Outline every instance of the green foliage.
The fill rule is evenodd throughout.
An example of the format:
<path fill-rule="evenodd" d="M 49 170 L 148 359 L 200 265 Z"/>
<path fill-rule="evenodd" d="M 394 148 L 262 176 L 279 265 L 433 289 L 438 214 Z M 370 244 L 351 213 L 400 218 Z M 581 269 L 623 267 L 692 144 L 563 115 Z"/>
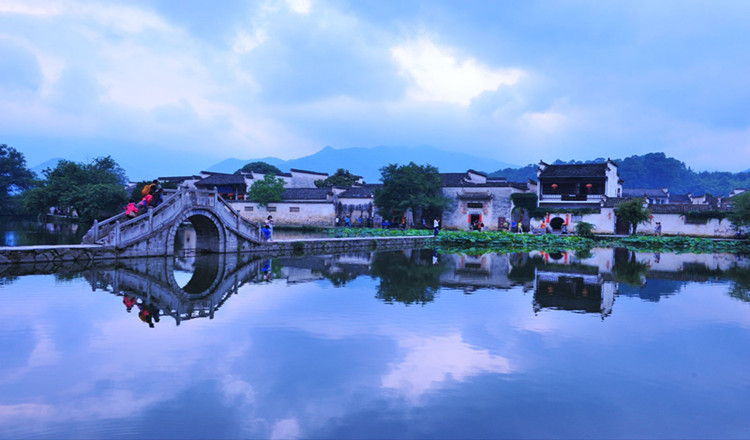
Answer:
<path fill-rule="evenodd" d="M 95 159 L 87 164 L 64 160 L 60 161 L 54 169 L 46 169 L 44 173 L 47 179 L 38 182 L 36 187 L 24 193 L 22 197 L 24 209 L 30 213 L 47 213 L 50 207 L 58 207 L 62 209 L 75 209 L 82 220 L 92 220 L 96 218 L 111 216 L 123 209 L 127 199 L 127 194 L 124 188 L 127 179 L 123 170 L 110 156 Z"/>
<path fill-rule="evenodd" d="M 538 196 L 534 193 L 512 193 L 510 198 L 516 208 L 517 207 L 524 208 L 530 211 L 536 210 L 538 202 Z"/>
<path fill-rule="evenodd" d="M 728 214 L 728 218 L 735 226 L 740 227 L 746 226 L 750 224 L 750 192 L 745 192 L 731 198 L 731 202 L 732 206 L 731 210 Z"/>
<path fill-rule="evenodd" d="M 584 256 L 589 249 L 596 247 L 620 247 L 633 250 L 657 252 L 692 253 L 750 253 L 750 243 L 746 240 L 717 240 L 713 239 L 681 236 L 664 237 L 658 236 L 601 237 L 593 239 L 578 236 L 547 234 L 539 235 L 481 231 L 442 231 L 434 241 L 440 252 L 465 253 L 498 253 L 527 252 L 537 250 L 553 253 L 568 250 L 574 250 Z"/>
<path fill-rule="evenodd" d="M 234 174 L 240 174 L 244 172 L 256 172 L 262 174 L 274 174 L 274 176 L 282 174 L 282 171 L 275 166 L 261 161 L 246 163 L 242 168 L 238 169 Z"/>
<path fill-rule="evenodd" d="M 590 223 L 586 222 L 578 222 L 576 226 L 576 234 L 581 237 L 588 238 L 594 238 L 593 229 L 594 231 L 594 225 Z"/>
<path fill-rule="evenodd" d="M 440 288 L 440 275 L 448 269 L 444 263 L 433 264 L 433 252 L 425 249 L 407 252 L 399 251 L 374 253 L 371 274 L 380 280 L 378 287 L 377 298 L 389 303 L 398 302 L 406 304 L 425 304 L 434 300 L 435 295 Z"/>
<path fill-rule="evenodd" d="M 251 200 L 259 203 L 260 206 L 265 206 L 269 203 L 281 201 L 285 189 L 284 186 L 284 179 L 278 178 L 273 174 L 266 174 L 262 180 L 256 180 L 251 186 L 248 193 Z"/>
<path fill-rule="evenodd" d="M 728 211 L 708 210 L 710 211 L 697 211 L 689 212 L 685 213 L 686 222 L 691 223 L 701 223 L 705 224 L 708 220 L 715 219 L 721 220 L 728 217 Z"/>
<path fill-rule="evenodd" d="M 435 240 L 440 251 L 454 252 L 453 251 L 482 253 L 491 252 L 500 252 L 504 253 L 515 252 L 527 252 L 535 250 L 543 250 L 549 252 L 555 252 L 567 250 L 584 250 L 592 248 L 597 243 L 593 240 L 575 236 L 566 236 L 551 234 L 536 235 L 528 234 L 516 234 L 503 231 L 443 231 Z"/>
<path fill-rule="evenodd" d="M 432 231 L 421 229 L 407 229 L 403 230 L 397 229 L 361 228 L 331 228 L 329 231 L 329 236 L 334 237 L 384 237 L 407 236 L 428 236 L 432 235 Z"/>
<path fill-rule="evenodd" d="M 375 191 L 375 204 L 385 218 L 400 217 L 410 208 L 416 220 L 423 216 L 430 218 L 438 217 L 454 203 L 442 194 L 442 179 L 437 168 L 430 165 L 418 165 L 411 161 L 408 165 L 400 166 L 393 164 L 381 168 L 381 179 L 383 186 Z"/>
<path fill-rule="evenodd" d="M 635 252 L 630 252 L 629 258 L 625 259 L 625 261 L 616 261 L 612 269 L 612 273 L 615 280 L 632 286 L 643 286 L 646 282 L 646 278 L 645 276 L 648 271 L 648 267 L 646 263 L 637 261 L 635 256 Z"/>
<path fill-rule="evenodd" d="M 358 182 L 360 177 L 353 174 L 349 171 L 340 167 L 334 174 L 325 179 L 321 179 L 314 182 L 315 186 L 320 188 L 337 186 L 344 187 L 349 187 Z"/>
<path fill-rule="evenodd" d="M 26 163 L 24 155 L 15 149 L 4 144 L 0 144 L 0 213 L 5 214 L 13 214 L 17 213 L 16 199 L 19 192 L 30 188 L 33 184 L 34 174 L 26 167 Z"/>
<path fill-rule="evenodd" d="M 628 223 L 632 226 L 632 230 L 631 234 L 635 235 L 638 224 L 647 222 L 650 218 L 651 214 L 649 210 L 643 207 L 644 201 L 642 198 L 634 198 L 634 199 L 621 203 L 616 210 L 616 214 L 618 218 Z"/>

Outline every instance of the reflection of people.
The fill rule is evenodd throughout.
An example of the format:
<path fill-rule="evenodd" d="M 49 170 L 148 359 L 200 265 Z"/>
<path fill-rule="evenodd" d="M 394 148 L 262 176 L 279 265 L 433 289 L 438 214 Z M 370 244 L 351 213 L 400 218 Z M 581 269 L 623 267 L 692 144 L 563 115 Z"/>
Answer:
<path fill-rule="evenodd" d="M 130 313 L 133 307 L 136 303 L 136 298 L 125 295 L 123 298 L 123 303 L 126 307 L 128 313 Z"/>
<path fill-rule="evenodd" d="M 158 323 L 158 309 L 152 305 L 148 305 L 142 302 L 138 304 L 139 312 L 138 316 L 143 322 L 148 324 L 150 328 L 154 328 L 154 320 Z M 154 315 L 157 315 L 155 320 Z"/>
<path fill-rule="evenodd" d="M 271 261 L 272 260 L 268 259 L 264 261 L 264 264 L 261 270 L 263 274 L 263 278 L 266 282 L 271 280 Z"/>
<path fill-rule="evenodd" d="M 432 258 L 432 264 L 434 265 L 438 264 L 438 260 L 439 254 L 437 250 L 434 250 Z"/>

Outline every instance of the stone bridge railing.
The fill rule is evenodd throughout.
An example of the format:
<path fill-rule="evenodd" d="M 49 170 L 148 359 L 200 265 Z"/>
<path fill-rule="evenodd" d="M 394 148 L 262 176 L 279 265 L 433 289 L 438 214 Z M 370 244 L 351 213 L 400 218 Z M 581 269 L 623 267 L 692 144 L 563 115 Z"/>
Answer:
<path fill-rule="evenodd" d="M 148 208 L 147 212 L 131 219 L 122 213 L 101 222 L 95 221 L 92 227 L 83 238 L 83 244 L 98 244 L 118 248 L 124 248 L 141 241 L 150 234 L 165 227 L 170 227 L 181 218 L 181 214 L 188 210 L 196 208 L 203 208 L 213 213 L 220 221 L 225 228 L 246 240 L 256 243 L 260 243 L 260 225 L 249 222 L 232 209 L 230 205 L 219 196 L 217 191 L 203 190 L 183 187 L 176 191 L 165 191 L 165 199 L 155 208 Z"/>

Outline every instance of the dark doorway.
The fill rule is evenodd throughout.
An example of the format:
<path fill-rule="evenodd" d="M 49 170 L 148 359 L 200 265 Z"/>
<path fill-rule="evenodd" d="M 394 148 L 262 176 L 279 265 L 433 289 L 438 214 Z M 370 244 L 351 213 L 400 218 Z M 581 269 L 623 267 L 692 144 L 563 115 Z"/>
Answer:
<path fill-rule="evenodd" d="M 481 221 L 481 214 L 470 214 L 469 217 L 469 221 L 470 229 L 474 230 L 478 229 L 479 225 Z"/>
<path fill-rule="evenodd" d="M 564 221 L 561 217 L 556 217 L 550 220 L 550 227 L 554 230 L 561 230 L 563 223 L 564 225 Z"/>
<path fill-rule="evenodd" d="M 615 229 L 615 233 L 619 235 L 628 235 L 630 231 L 630 224 L 627 222 L 623 220 L 618 217 L 616 222 Z"/>

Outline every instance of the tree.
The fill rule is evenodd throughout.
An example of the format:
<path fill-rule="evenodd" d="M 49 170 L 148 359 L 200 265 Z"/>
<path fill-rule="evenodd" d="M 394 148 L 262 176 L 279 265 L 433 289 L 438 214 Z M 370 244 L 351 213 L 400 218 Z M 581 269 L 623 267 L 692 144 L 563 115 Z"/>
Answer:
<path fill-rule="evenodd" d="M 730 198 L 731 204 L 731 209 L 727 216 L 728 219 L 738 228 L 745 226 L 750 225 L 750 192 L 745 192 Z"/>
<path fill-rule="evenodd" d="M 128 195 L 124 188 L 127 181 L 124 171 L 110 156 L 95 159 L 87 164 L 61 160 L 54 169 L 47 169 L 43 172 L 47 180 L 39 181 L 36 187 L 24 193 L 22 197 L 25 210 L 30 213 L 47 213 L 52 206 L 65 210 L 75 210 L 81 219 L 88 220 L 112 215 L 120 211 L 126 203 Z"/>
<path fill-rule="evenodd" d="M 16 200 L 20 192 L 29 188 L 33 185 L 34 173 L 27 169 L 25 159 L 23 154 L 15 149 L 4 144 L 0 144 L 0 213 L 7 214 L 11 214 L 16 212 Z"/>
<path fill-rule="evenodd" d="M 261 206 L 267 206 L 268 203 L 280 201 L 285 190 L 284 183 L 285 183 L 284 179 L 276 178 L 275 174 L 271 173 L 265 175 L 263 179 L 255 181 L 251 186 L 248 194 L 251 200 L 257 202 Z"/>
<path fill-rule="evenodd" d="M 391 164 L 381 169 L 383 186 L 375 191 L 375 198 L 374 202 L 384 217 L 388 218 L 403 215 L 410 209 L 417 220 L 425 216 L 437 217 L 452 205 L 452 201 L 442 194 L 442 178 L 436 168 L 430 165 L 419 165 L 411 161 L 408 165 L 402 166 Z"/>
<path fill-rule="evenodd" d="M 314 182 L 315 186 L 320 188 L 337 186 L 344 187 L 349 187 L 358 182 L 361 177 L 353 174 L 349 171 L 340 167 L 334 174 L 325 179 L 321 179 Z"/>
<path fill-rule="evenodd" d="M 260 174 L 271 174 L 278 175 L 283 174 L 281 170 L 275 166 L 261 161 L 247 163 L 233 174 L 240 174 L 243 172 L 256 172 Z"/>
<path fill-rule="evenodd" d="M 631 235 L 635 235 L 638 224 L 647 222 L 651 217 L 651 212 L 647 209 L 643 207 L 644 202 L 643 198 L 635 198 L 628 201 L 621 203 L 616 210 L 616 214 L 618 218 L 632 226 Z"/>

